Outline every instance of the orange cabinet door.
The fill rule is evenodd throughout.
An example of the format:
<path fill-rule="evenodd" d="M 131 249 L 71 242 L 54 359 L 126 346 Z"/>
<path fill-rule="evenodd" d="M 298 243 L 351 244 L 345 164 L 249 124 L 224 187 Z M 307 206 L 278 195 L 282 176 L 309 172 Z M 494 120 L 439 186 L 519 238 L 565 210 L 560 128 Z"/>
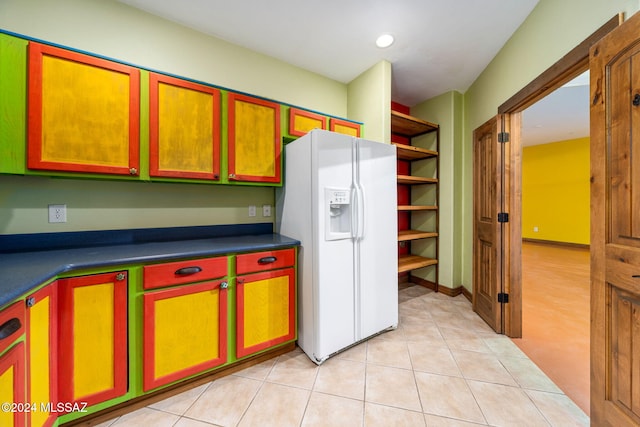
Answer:
<path fill-rule="evenodd" d="M 330 118 L 330 130 L 335 132 L 344 134 L 356 137 L 360 137 L 361 131 L 361 125 L 356 123 L 344 120 L 334 118 Z"/>
<path fill-rule="evenodd" d="M 26 298 L 27 312 L 27 364 L 28 376 L 27 401 L 37 405 L 37 410 L 29 413 L 31 427 L 47 427 L 53 425 L 57 415 L 47 403 L 57 402 L 57 357 L 58 353 L 57 342 L 57 282 L 48 285 L 30 296 Z"/>
<path fill-rule="evenodd" d="M 237 278 L 236 295 L 236 325 L 237 331 L 236 356 L 240 358 L 288 341 L 295 339 L 295 272 L 293 268 L 269 271 L 240 276 Z"/>
<path fill-rule="evenodd" d="M 127 374 L 127 271 L 100 274 L 62 279 L 58 280 L 59 353 L 58 396 L 60 402 L 86 402 L 89 406 L 126 394 L 128 381 Z"/>
<path fill-rule="evenodd" d="M 0 356 L 0 402 L 3 404 L 16 405 L 15 407 L 9 407 L 10 410 L 3 409 L 0 413 L 0 425 L 8 427 L 21 427 L 25 426 L 25 411 L 18 406 L 26 403 L 25 394 L 25 378 L 24 371 L 25 355 L 23 343 L 18 343 L 2 356 Z"/>
<path fill-rule="evenodd" d="M 29 169 L 131 175 L 139 175 L 139 70 L 133 67 L 99 58 L 46 45 L 30 42 L 28 56 L 28 165 Z"/>
<path fill-rule="evenodd" d="M 229 181 L 240 181 L 270 183 L 281 183 L 281 153 L 280 106 L 276 103 L 235 93 L 229 93 L 228 98 L 228 161 Z"/>
<path fill-rule="evenodd" d="M 300 137 L 303 136 L 310 131 L 314 129 L 327 129 L 327 118 L 320 114 L 292 107 L 289 110 L 289 135 Z"/>
<path fill-rule="evenodd" d="M 194 375 L 227 362 L 227 282 L 219 280 L 146 293 L 144 297 L 143 353 L 144 357 L 143 386 L 145 391 Z"/>
<path fill-rule="evenodd" d="M 150 73 L 150 176 L 157 177 L 191 178 L 213 180 L 220 180 L 220 92 L 215 88 L 155 73 Z"/>

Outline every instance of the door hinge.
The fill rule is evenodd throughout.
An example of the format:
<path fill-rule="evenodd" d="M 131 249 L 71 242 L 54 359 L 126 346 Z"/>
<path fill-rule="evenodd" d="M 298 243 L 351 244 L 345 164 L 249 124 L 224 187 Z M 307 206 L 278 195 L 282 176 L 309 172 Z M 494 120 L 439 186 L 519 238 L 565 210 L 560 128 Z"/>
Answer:
<path fill-rule="evenodd" d="M 498 223 L 505 223 L 509 222 L 509 215 L 508 213 L 500 212 L 502 213 L 498 213 Z"/>
<path fill-rule="evenodd" d="M 498 293 L 498 302 L 501 303 L 508 303 L 509 301 L 509 294 L 505 293 Z"/>
<path fill-rule="evenodd" d="M 511 135 L 507 132 L 501 132 L 499 133 L 498 134 L 498 142 L 502 143 L 506 143 L 509 142 L 510 136 Z"/>

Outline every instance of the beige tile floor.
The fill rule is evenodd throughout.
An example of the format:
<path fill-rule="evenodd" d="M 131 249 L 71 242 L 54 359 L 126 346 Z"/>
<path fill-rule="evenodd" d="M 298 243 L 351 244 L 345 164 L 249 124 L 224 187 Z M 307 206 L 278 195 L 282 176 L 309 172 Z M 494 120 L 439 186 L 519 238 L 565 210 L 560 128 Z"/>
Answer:
<path fill-rule="evenodd" d="M 318 367 L 299 349 L 102 424 L 101 427 L 139 426 L 143 427 L 256 426 L 350 427 L 355 426 L 425 426 L 460 427 L 481 425 L 500 426 L 589 426 L 589 418 L 546 377 L 507 337 L 495 334 L 472 310 L 469 302 L 462 296 L 451 298 L 414 285 L 400 291 L 400 324 L 397 330 L 384 333 L 333 357 Z"/>

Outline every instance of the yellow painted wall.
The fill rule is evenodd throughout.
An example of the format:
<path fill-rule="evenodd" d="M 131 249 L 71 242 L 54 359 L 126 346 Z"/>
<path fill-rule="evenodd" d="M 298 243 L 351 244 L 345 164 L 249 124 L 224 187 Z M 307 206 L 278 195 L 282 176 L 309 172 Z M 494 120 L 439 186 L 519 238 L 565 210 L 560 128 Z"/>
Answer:
<path fill-rule="evenodd" d="M 522 163 L 522 237 L 526 238 L 568 243 L 589 244 L 590 186 L 589 144 L 590 137 L 532 146 L 523 148 Z M 536 226 L 538 231 L 533 231 Z"/>

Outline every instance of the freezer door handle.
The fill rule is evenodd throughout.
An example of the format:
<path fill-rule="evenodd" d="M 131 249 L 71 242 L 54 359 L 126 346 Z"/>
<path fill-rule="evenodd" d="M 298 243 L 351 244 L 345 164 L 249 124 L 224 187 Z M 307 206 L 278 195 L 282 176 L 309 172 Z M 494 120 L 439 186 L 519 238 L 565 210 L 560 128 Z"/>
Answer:
<path fill-rule="evenodd" d="M 353 227 L 353 237 L 358 240 L 364 239 L 365 229 L 365 215 L 364 211 L 365 207 L 365 199 L 364 192 L 362 188 L 358 183 L 354 183 L 354 189 L 353 193 L 354 205 L 353 214 L 355 227 Z"/>
<path fill-rule="evenodd" d="M 351 237 L 355 240 L 357 237 L 358 229 L 359 223 L 358 225 L 357 202 L 358 198 L 357 197 L 357 185 L 354 186 L 351 192 L 351 196 L 350 200 L 351 206 Z"/>
<path fill-rule="evenodd" d="M 358 237 L 361 241 L 365 236 L 365 193 L 362 186 L 358 185 L 358 204 L 357 202 L 358 208 Z"/>

